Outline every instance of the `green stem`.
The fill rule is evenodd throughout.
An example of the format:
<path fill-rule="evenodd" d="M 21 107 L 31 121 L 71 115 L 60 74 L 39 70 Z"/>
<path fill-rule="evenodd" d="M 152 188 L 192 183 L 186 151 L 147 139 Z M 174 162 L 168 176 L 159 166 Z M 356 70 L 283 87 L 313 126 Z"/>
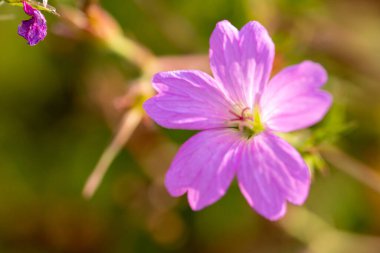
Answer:
<path fill-rule="evenodd" d="M 27 0 L 25 1 L 33 7 L 33 8 L 41 11 L 45 11 L 55 15 L 60 16 L 54 7 L 49 5 L 44 6 L 43 3 L 38 2 L 38 1 L 31 0 Z M 4 1 L 11 5 L 15 6 L 22 7 L 23 5 L 24 0 L 2 0 Z"/>
<path fill-rule="evenodd" d="M 144 73 L 148 72 L 149 73 L 151 69 L 152 64 L 155 60 L 154 55 L 150 53 L 150 51 L 145 48 L 141 46 L 137 43 L 124 36 L 118 36 L 106 41 L 106 44 L 109 49 L 126 60 L 132 63 L 141 69 Z"/>

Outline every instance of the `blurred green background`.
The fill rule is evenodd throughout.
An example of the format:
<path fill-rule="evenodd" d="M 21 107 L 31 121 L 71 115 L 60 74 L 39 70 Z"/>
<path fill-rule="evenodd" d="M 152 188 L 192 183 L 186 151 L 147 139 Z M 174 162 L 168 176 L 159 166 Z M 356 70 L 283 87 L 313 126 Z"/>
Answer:
<path fill-rule="evenodd" d="M 103 252 L 107 253 L 126 252 L 317 252 L 326 253 L 353 252 L 380 252 L 380 191 L 363 184 L 357 177 L 375 181 L 377 174 L 371 176 L 366 169 L 352 168 L 359 176 L 353 177 L 345 173 L 351 168 L 338 168 L 339 162 L 351 165 L 351 158 L 370 167 L 370 171 L 380 174 L 380 35 L 380 2 L 376 0 L 303 0 L 217 0 L 130 0 L 100 1 L 101 6 L 115 18 L 126 35 L 152 51 L 156 55 L 206 55 L 208 51 L 208 39 L 217 21 L 227 19 L 238 28 L 250 20 L 257 20 L 267 27 L 276 45 L 276 64 L 279 68 L 308 59 L 319 62 L 328 70 L 330 79 L 326 87 L 334 96 L 337 113 L 330 115 L 327 132 L 348 124 L 350 129 L 340 134 L 334 144 L 349 155 L 337 158 L 338 163 L 323 165 L 324 169 L 316 171 L 309 198 L 304 207 L 290 207 L 287 216 L 279 222 L 274 223 L 263 219 L 250 209 L 234 184 L 222 200 L 200 212 L 191 212 L 185 197 L 174 199 L 167 194 L 161 180 L 175 151 L 192 133 L 160 129 L 148 123 L 139 127 L 130 142 L 113 163 L 94 197 L 87 201 L 81 196 L 82 187 L 103 151 L 110 141 L 123 111 L 115 109 L 115 100 L 125 95 L 131 81 L 139 77 L 138 69 L 90 37 L 62 36 L 61 18 L 47 14 L 49 33 L 46 39 L 36 47 L 29 47 L 23 39 L 17 35 L 17 26 L 26 16 L 20 8 L 2 5 L 0 11 L 0 252 L 8 253 Z M 74 1 L 48 1 L 58 7 L 64 5 L 77 6 Z M 200 60 L 203 65 L 208 61 Z"/>

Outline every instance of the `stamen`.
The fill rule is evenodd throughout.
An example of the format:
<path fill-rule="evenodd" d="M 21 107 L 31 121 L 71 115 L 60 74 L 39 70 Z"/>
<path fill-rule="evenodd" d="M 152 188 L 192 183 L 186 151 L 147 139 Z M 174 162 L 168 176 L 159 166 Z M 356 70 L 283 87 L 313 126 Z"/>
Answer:
<path fill-rule="evenodd" d="M 233 119 L 234 120 L 241 120 L 242 119 L 241 115 L 239 115 L 233 111 L 229 110 L 229 112 L 237 118 Z"/>
<path fill-rule="evenodd" d="M 239 123 L 239 128 L 244 128 L 245 127 L 252 130 L 253 128 L 252 124 L 249 124 L 249 122 L 243 121 Z"/>
<path fill-rule="evenodd" d="M 253 110 L 253 112 L 251 108 L 247 107 L 243 108 L 239 107 L 240 114 L 235 110 L 229 110 L 229 111 L 234 117 L 227 122 L 227 126 L 230 127 L 234 128 L 238 130 L 245 136 L 249 138 L 263 131 L 264 127 L 261 121 L 259 113 L 259 107 L 256 105 Z"/>
<path fill-rule="evenodd" d="M 251 109 L 247 107 L 243 109 L 241 114 L 243 118 L 246 118 L 245 115 L 246 112 L 250 110 Z"/>

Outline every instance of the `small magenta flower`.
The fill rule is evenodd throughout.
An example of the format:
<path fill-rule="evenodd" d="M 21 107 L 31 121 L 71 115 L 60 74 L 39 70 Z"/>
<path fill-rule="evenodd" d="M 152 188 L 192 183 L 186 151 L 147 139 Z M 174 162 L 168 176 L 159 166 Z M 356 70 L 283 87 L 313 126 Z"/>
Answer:
<path fill-rule="evenodd" d="M 327 81 L 327 73 L 321 65 L 307 61 L 286 68 L 269 80 L 274 58 L 274 45 L 265 28 L 259 22 L 249 22 L 239 31 L 227 21 L 220 21 L 211 35 L 209 56 L 211 68 L 214 78 L 205 73 L 194 70 L 163 72 L 156 74 L 153 79 L 153 87 L 159 93 L 144 103 L 144 109 L 160 125 L 167 128 L 197 130 L 203 130 L 191 138 L 182 146 L 173 161 L 165 179 L 166 187 L 171 195 L 180 196 L 187 192 L 189 203 L 193 210 L 199 210 L 214 203 L 224 195 L 232 180 L 236 175 L 240 189 L 250 206 L 263 216 L 270 220 L 277 220 L 285 214 L 287 201 L 296 205 L 303 204 L 308 194 L 310 183 L 310 171 L 299 153 L 285 141 L 273 133 L 278 132 L 288 132 L 308 127 L 321 120 L 331 106 L 332 96 L 319 88 Z"/>
<path fill-rule="evenodd" d="M 23 3 L 23 8 L 25 13 L 32 17 L 28 20 L 25 20 L 19 25 L 18 30 L 18 34 L 23 37 L 27 40 L 29 45 L 32 46 L 36 45 L 39 42 L 45 38 L 47 34 L 47 25 L 46 20 L 42 13 L 38 10 L 35 9 L 25 1 Z"/>

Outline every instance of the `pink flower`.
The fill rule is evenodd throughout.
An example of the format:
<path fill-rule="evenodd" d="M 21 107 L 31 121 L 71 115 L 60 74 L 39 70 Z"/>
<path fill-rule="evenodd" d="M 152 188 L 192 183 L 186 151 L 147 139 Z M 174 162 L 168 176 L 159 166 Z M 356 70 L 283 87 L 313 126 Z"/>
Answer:
<path fill-rule="evenodd" d="M 180 148 L 166 176 L 165 183 L 170 195 L 179 196 L 187 192 L 189 204 L 193 210 L 199 210 L 217 201 L 224 195 L 232 180 L 236 175 L 240 189 L 250 206 L 263 216 L 270 220 L 277 220 L 285 214 L 287 202 L 297 205 L 303 204 L 308 194 L 310 183 L 310 172 L 300 154 L 288 143 L 273 133 L 278 132 L 288 132 L 308 127 L 320 121 L 331 106 L 332 98 L 328 93 L 319 89 L 327 81 L 327 73 L 321 65 L 307 61 L 286 68 L 270 79 L 275 50 L 274 45 L 265 28 L 259 22 L 249 22 L 239 31 L 227 21 L 220 21 L 211 35 L 209 56 L 211 68 L 214 78 L 205 73 L 194 70 L 163 72 L 156 74 L 153 79 L 153 87 L 159 93 L 144 103 L 144 110 L 159 124 L 165 128 L 203 130 L 191 138 Z"/>
<path fill-rule="evenodd" d="M 26 39 L 28 44 L 31 46 L 33 46 L 37 44 L 46 37 L 47 33 L 47 27 L 46 20 L 42 13 L 39 11 L 35 9 L 25 1 L 23 1 L 23 8 L 25 13 L 32 17 L 28 20 L 24 20 L 19 26 L 18 30 L 18 34 Z"/>

